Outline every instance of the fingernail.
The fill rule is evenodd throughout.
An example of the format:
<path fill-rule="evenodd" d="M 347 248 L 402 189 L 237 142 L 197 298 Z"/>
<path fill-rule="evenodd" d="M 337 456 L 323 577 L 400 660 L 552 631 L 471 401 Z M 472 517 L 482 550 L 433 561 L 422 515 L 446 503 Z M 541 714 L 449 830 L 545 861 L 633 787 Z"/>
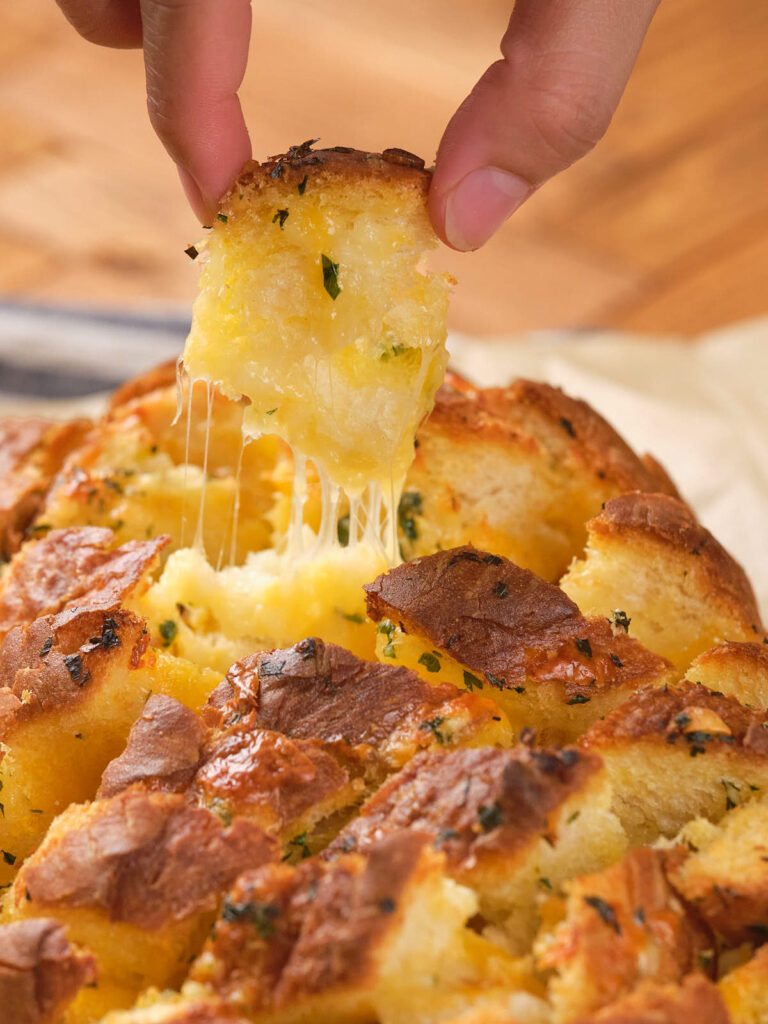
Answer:
<path fill-rule="evenodd" d="M 514 211 L 526 200 L 533 190 L 532 186 L 520 177 L 496 167 L 486 166 L 470 172 L 448 193 L 445 210 L 445 234 L 448 241 L 454 248 L 463 251 L 475 250 L 485 243 Z"/>

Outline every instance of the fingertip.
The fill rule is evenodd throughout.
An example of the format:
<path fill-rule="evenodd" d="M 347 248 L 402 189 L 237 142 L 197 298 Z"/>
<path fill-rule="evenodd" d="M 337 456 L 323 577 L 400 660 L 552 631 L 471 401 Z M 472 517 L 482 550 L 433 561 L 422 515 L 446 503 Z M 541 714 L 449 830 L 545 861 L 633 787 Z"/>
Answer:
<path fill-rule="evenodd" d="M 215 214 L 214 209 L 204 201 L 202 193 L 194 178 L 186 168 L 177 165 L 178 174 L 186 197 L 193 211 L 203 225 L 210 224 Z"/>
<path fill-rule="evenodd" d="M 518 175 L 495 166 L 481 166 L 470 171 L 443 194 L 436 189 L 434 195 L 430 194 L 430 214 L 439 237 L 451 247 L 462 252 L 473 251 L 484 245 L 534 191 L 533 186 Z"/>

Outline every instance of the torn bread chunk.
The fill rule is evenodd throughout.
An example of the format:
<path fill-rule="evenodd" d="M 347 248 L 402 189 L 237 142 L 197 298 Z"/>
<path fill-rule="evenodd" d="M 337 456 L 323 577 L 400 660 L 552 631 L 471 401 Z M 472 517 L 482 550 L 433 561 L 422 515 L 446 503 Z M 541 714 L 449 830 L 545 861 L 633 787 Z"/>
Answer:
<path fill-rule="evenodd" d="M 714 937 L 704 924 L 688 909 L 669 882 L 667 873 L 677 860 L 685 857 L 685 850 L 659 851 L 642 848 L 630 852 L 623 861 L 595 874 L 584 876 L 567 883 L 561 921 L 546 928 L 537 940 L 535 950 L 538 969 L 554 971 L 548 985 L 554 1024 L 592 1013 L 623 998 L 643 983 L 680 983 L 689 972 L 713 970 L 715 958 Z"/>
<path fill-rule="evenodd" d="M 222 677 L 147 647 L 149 639 L 143 619 L 117 606 L 102 610 L 94 591 L 83 597 L 84 604 L 67 606 L 61 611 L 12 628 L 0 645 L 0 802 L 0 883 L 6 883 L 38 841 L 53 818 L 71 803 L 93 797 L 106 764 L 121 752 L 131 726 L 152 691 L 170 694 L 198 709 Z M 98 594 L 110 591 L 106 585 Z"/>
<path fill-rule="evenodd" d="M 366 586 L 369 616 L 378 623 L 379 639 L 377 653 L 383 663 L 400 662 L 419 672 L 426 681 L 447 680 L 468 690 L 481 690 L 505 711 L 515 732 L 532 727 L 542 743 L 569 743 L 594 722 L 622 702 L 641 685 L 663 685 L 669 678 L 670 664 L 600 618 L 584 619 L 576 605 L 557 587 L 501 557 L 466 546 L 406 562 Z"/>
<path fill-rule="evenodd" d="M 288 649 L 269 652 L 238 662 L 214 693 L 201 718 L 170 698 L 153 694 L 132 729 L 124 752 L 105 769 L 98 794 L 109 797 L 137 782 L 151 789 L 183 793 L 228 821 L 235 816 L 251 819 L 284 844 L 286 859 L 301 858 L 329 841 L 365 796 L 418 751 L 510 742 L 510 731 L 495 703 L 449 686 L 431 687 L 405 668 L 363 662 L 342 649 L 313 638 Z"/>
<path fill-rule="evenodd" d="M 233 713 L 243 714 L 255 709 L 258 727 L 284 733 L 292 738 L 322 740 L 328 743 L 345 743 L 352 747 L 365 746 L 384 773 L 398 769 L 421 749 L 461 746 L 510 746 L 512 736 L 506 717 L 491 700 L 448 684 L 430 685 L 405 666 L 364 661 L 340 647 L 315 637 L 304 640 L 290 648 L 259 653 L 234 664 L 210 701 L 211 709 L 219 709 L 225 721 Z"/>
<path fill-rule="evenodd" d="M 595 1012 L 572 1019 L 569 1024 L 695 1024 L 747 1024 L 746 1020 L 740 1023 L 731 1017 L 717 986 L 702 973 L 689 974 L 680 984 L 642 984 L 632 993 L 614 1003 Z"/>
<path fill-rule="evenodd" d="M 113 798 L 70 807 L 55 820 L 39 848 L 26 860 L 7 898 L 6 913 L 12 920 L 51 915 L 67 927 L 70 938 L 96 951 L 102 980 L 97 989 L 80 991 L 76 1007 L 84 1018 L 87 1008 L 95 1018 L 112 1008 L 130 1006 L 139 992 L 151 984 L 161 988 L 180 984 L 190 957 L 198 951 L 218 911 L 221 898 L 240 872 L 271 860 L 276 855 L 274 844 L 253 823 L 237 821 L 227 828 L 211 812 L 190 806 L 182 796 L 147 792 L 137 786 Z"/>
<path fill-rule="evenodd" d="M 264 163 L 250 162 L 223 201 L 205 245 L 206 260 L 183 358 L 188 376 L 212 381 L 227 397 L 249 399 L 243 426 L 249 435 L 276 434 L 316 465 L 323 475 L 355 496 L 374 483 L 387 494 L 401 482 L 412 459 L 415 429 L 431 407 L 444 371 L 448 279 L 421 269 L 423 253 L 436 244 L 425 203 L 430 177 L 422 160 L 397 149 L 374 155 L 342 147 L 316 150 L 308 142 Z"/>
<path fill-rule="evenodd" d="M 153 572 L 159 563 L 159 555 L 170 539 L 164 536 L 149 540 L 133 541 L 115 548 L 115 533 L 105 528 L 83 527 L 52 531 L 38 540 L 27 543 L 14 557 L 0 581 L 0 638 L 15 626 L 31 622 L 39 617 L 86 605 L 93 610 L 110 610 L 146 591 Z"/>
<path fill-rule="evenodd" d="M 57 423 L 37 417 L 24 418 L 8 417 L 0 419 L 0 559 L 7 560 L 18 550 L 30 529 L 39 535 L 46 528 L 43 524 L 35 530 L 32 525 L 53 478 L 70 451 L 77 446 L 88 430 L 90 422 L 86 420 L 74 420 L 68 423 Z"/>
<path fill-rule="evenodd" d="M 716 825 L 705 832 L 701 829 L 693 853 L 670 872 L 670 880 L 680 894 L 698 913 L 728 946 L 737 946 L 742 943 L 761 944 L 768 940 L 768 806 L 760 801 L 732 808 Z"/>
<path fill-rule="evenodd" d="M 487 921 L 504 927 L 505 944 L 520 951 L 528 947 L 538 921 L 537 905 L 541 898 L 558 891 L 566 877 L 596 869 L 623 857 L 627 843 L 619 822 L 610 810 L 611 794 L 606 773 L 598 759 L 571 748 L 560 750 L 532 749 L 522 746 L 509 750 L 464 750 L 441 754 L 420 754 L 375 794 L 324 853 L 329 858 L 351 850 L 365 850 L 381 836 L 415 829 L 430 836 L 435 846 L 445 853 L 448 873 L 478 894 L 480 912 Z"/>
<path fill-rule="evenodd" d="M 627 494 L 608 501 L 602 512 L 589 522 L 589 541 L 583 558 L 575 561 L 561 581 L 562 589 L 578 604 L 584 614 L 611 617 L 619 611 L 631 635 L 641 641 L 645 646 L 671 660 L 682 674 L 695 656 L 725 640 L 743 641 L 760 640 L 765 634 L 752 588 L 742 568 L 697 520 L 689 508 L 675 498 L 662 494 Z"/>
<path fill-rule="evenodd" d="M 451 374 L 437 393 L 434 410 L 418 431 L 415 461 L 409 471 L 399 511 L 400 543 L 406 560 L 468 543 L 497 553 L 555 582 L 586 543 L 586 522 L 611 498 L 629 490 L 676 492 L 667 475 L 654 463 L 640 459 L 592 407 L 550 385 L 521 379 L 504 388 L 477 389 Z"/>
<path fill-rule="evenodd" d="M 711 690 L 725 693 L 748 707 L 759 708 L 768 708 L 768 644 L 752 642 L 726 642 L 706 651 L 695 659 L 686 673 L 686 680 L 702 684 Z"/>
<path fill-rule="evenodd" d="M 142 393 L 113 407 L 93 428 L 62 468 L 39 514 L 38 522 L 54 528 L 88 525 L 110 527 L 119 542 L 169 534 L 169 551 L 193 543 L 200 517 L 200 541 L 213 564 L 242 563 L 247 553 L 269 545 L 272 529 L 269 517 L 275 490 L 270 478 L 279 443 L 275 437 L 246 443 L 242 436 L 243 405 L 227 400 L 212 387 L 183 383 L 177 396 L 176 383 Z"/>
<path fill-rule="evenodd" d="M 443 1018 L 471 1006 L 477 997 L 519 990 L 534 984 L 526 964 L 507 955 L 464 926 L 477 907 L 473 893 L 446 878 L 442 870 L 443 856 L 425 844 L 425 837 L 414 831 L 384 839 L 363 854 L 350 854 L 330 863 L 311 859 L 294 868 L 284 864 L 243 874 L 227 896 L 213 934 L 191 970 L 184 992 L 188 998 L 204 992 L 230 1003 L 252 1020 L 272 1024 L 310 1020 L 317 1024 L 368 1024 L 372 1019 L 385 1024 L 407 1024 Z"/>
<path fill-rule="evenodd" d="M 733 699 L 694 683 L 683 682 L 673 687 L 641 690 L 603 720 L 594 724 L 579 741 L 582 748 L 599 755 L 606 765 L 614 793 L 614 808 L 633 843 L 649 843 L 661 836 L 673 837 L 691 818 L 702 817 L 717 822 L 729 807 L 768 794 L 768 714 L 746 708 Z"/>
<path fill-rule="evenodd" d="M 83 985 L 94 983 L 97 978 L 96 960 L 91 953 L 77 948 L 69 942 L 65 930 L 59 922 L 50 918 L 32 918 L 15 923 L 0 925 L 0 1017 L 11 1024 L 59 1024 L 66 1009 Z"/>

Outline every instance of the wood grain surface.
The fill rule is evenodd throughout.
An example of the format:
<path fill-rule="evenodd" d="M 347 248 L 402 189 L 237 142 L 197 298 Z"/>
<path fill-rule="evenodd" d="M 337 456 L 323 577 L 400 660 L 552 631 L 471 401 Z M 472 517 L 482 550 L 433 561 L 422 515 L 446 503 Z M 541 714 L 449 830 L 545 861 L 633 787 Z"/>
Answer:
<path fill-rule="evenodd" d="M 666 0 L 657 14 L 624 100 L 604 141 L 586 159 L 538 193 L 483 251 L 471 255 L 440 251 L 437 261 L 458 279 L 451 325 L 469 333 L 505 333 L 547 326 L 610 326 L 636 330 L 691 334 L 768 310 L 768 4 L 763 0 Z M 75 35 L 51 0 L 3 0 L 0 17 L 0 292 L 10 297 L 77 304 L 138 307 L 188 305 L 195 292 L 196 271 L 182 250 L 200 234 L 168 160 L 147 123 L 140 54 L 92 47 Z M 309 137 L 373 150 L 397 144 L 432 159 L 444 124 L 484 68 L 496 58 L 510 0 L 255 0 L 250 67 L 241 93 L 256 156 L 263 157 Z"/>

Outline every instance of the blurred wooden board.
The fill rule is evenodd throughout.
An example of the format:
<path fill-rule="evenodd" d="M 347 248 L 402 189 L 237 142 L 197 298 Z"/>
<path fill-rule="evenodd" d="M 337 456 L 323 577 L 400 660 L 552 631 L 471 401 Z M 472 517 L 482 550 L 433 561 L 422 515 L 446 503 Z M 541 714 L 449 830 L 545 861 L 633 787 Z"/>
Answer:
<path fill-rule="evenodd" d="M 589 157 L 541 191 L 483 251 L 465 256 L 442 251 L 437 260 L 459 280 L 451 314 L 453 327 L 470 333 L 506 333 L 546 326 L 613 326 L 690 334 L 768 309 L 768 189 L 768 111 L 764 102 L 768 83 L 768 6 L 764 0 L 676 0 L 661 5 L 624 100 L 606 139 Z M 4 253 L 0 266 L 0 292 L 28 299 L 136 307 L 190 303 L 197 273 L 182 251 L 200 233 L 179 189 L 174 171 L 147 123 L 140 54 L 91 47 L 73 33 L 51 0 L 26 0 L 0 6 L 0 231 Z M 509 0 L 430 0 L 416 5 L 409 0 L 281 0 L 277 5 L 255 0 L 251 62 L 241 94 L 257 157 L 310 137 L 372 149 L 398 144 L 431 159 L 447 119 L 487 64 L 494 60 L 510 8 Z"/>

